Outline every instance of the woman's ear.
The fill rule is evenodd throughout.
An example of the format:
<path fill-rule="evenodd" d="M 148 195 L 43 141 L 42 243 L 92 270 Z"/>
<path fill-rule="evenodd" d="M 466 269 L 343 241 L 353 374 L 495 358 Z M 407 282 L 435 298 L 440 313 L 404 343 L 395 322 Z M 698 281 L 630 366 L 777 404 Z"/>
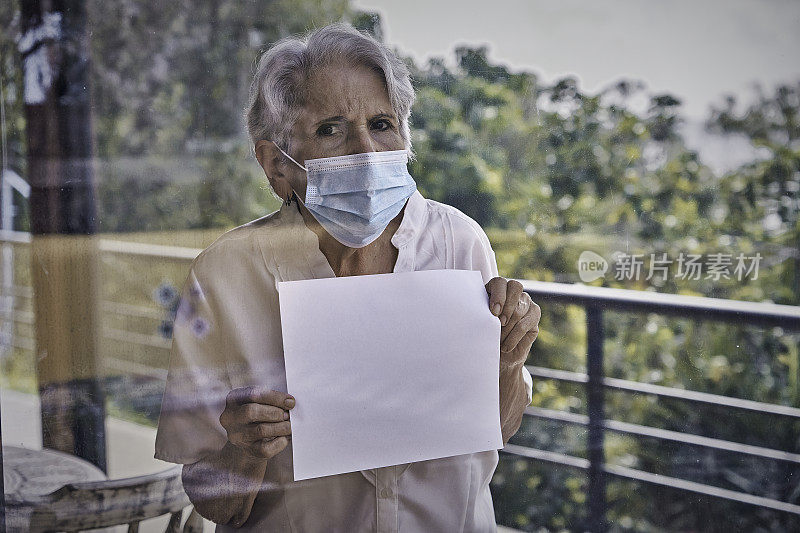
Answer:
<path fill-rule="evenodd" d="M 254 146 L 254 150 L 257 161 L 264 171 L 273 190 L 277 195 L 284 199 L 291 194 L 292 189 L 287 180 L 283 170 L 283 157 L 275 144 L 267 140 L 258 140 Z"/>
<path fill-rule="evenodd" d="M 265 140 L 260 140 L 255 143 L 254 149 L 255 155 L 258 162 L 270 180 L 279 175 L 283 177 L 280 167 L 281 154 L 275 145 L 271 141 Z"/>

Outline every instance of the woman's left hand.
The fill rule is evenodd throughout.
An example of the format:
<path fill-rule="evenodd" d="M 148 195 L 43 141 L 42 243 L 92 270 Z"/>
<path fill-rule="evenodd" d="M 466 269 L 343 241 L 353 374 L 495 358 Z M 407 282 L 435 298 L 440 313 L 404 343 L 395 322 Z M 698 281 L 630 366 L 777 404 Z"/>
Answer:
<path fill-rule="evenodd" d="M 495 277 L 488 282 L 485 287 L 489 296 L 489 306 L 492 313 L 500 318 L 501 326 L 500 351 L 500 368 L 522 366 L 526 360 L 531 347 L 538 335 L 541 310 L 523 290 L 522 284 L 515 280 L 507 280 L 501 277 Z"/>

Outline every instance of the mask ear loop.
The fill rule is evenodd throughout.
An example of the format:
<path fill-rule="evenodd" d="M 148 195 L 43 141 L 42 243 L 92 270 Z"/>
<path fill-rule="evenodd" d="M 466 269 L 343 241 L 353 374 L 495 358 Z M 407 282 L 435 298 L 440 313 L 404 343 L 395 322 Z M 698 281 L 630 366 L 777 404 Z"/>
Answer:
<path fill-rule="evenodd" d="M 301 165 L 294 159 L 281 148 L 275 141 L 271 141 L 279 150 L 279 151 L 302 170 L 307 172 L 307 169 L 302 165 Z"/>

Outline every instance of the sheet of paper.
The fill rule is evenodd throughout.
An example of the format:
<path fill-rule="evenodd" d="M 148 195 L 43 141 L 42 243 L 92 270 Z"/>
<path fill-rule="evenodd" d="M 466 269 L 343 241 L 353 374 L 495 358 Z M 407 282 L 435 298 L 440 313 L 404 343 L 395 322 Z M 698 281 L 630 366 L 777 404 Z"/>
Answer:
<path fill-rule="evenodd" d="M 278 283 L 288 392 L 298 400 L 291 414 L 294 479 L 298 480 L 502 448 L 499 412 L 499 353 L 500 323 L 488 310 L 488 298 L 479 271 L 437 270 L 390 274 L 306 280 Z"/>

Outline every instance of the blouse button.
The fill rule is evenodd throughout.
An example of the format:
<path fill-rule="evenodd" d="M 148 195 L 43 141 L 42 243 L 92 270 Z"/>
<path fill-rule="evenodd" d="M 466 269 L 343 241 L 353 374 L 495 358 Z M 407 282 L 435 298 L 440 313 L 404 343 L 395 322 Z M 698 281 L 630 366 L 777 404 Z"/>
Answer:
<path fill-rule="evenodd" d="M 387 498 L 391 497 L 392 493 L 391 490 L 387 489 L 382 489 L 380 496 L 383 498 Z"/>

